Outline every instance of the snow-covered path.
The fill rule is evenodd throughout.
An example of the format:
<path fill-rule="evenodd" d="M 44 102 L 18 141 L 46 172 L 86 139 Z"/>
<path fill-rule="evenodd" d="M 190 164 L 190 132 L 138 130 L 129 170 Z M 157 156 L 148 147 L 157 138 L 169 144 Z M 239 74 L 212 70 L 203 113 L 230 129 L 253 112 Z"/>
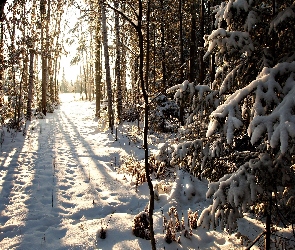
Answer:
<path fill-rule="evenodd" d="M 115 135 L 98 129 L 98 122 L 94 120 L 94 114 L 95 106 L 94 102 L 79 101 L 77 96 L 75 101 L 73 94 L 61 94 L 62 105 L 52 114 L 48 114 L 45 119 L 34 119 L 27 124 L 25 137 L 22 132 L 14 133 L 5 132 L 4 142 L 1 148 L 0 163 L 0 249 L 20 249 L 24 250 L 43 249 L 94 249 L 133 250 L 151 249 L 150 241 L 135 237 L 132 233 L 132 225 L 134 216 L 143 211 L 148 203 L 148 190 L 146 182 L 137 188 L 130 175 L 118 174 L 116 170 L 126 155 L 134 155 L 139 160 L 143 159 L 144 152 L 141 145 L 141 140 L 129 140 L 127 134 L 138 129 L 130 124 L 121 125 L 118 129 L 118 141 L 115 140 Z M 164 189 L 158 189 L 159 193 L 158 199 L 155 203 L 154 218 L 154 226 L 157 249 L 167 249 L 171 250 L 184 249 L 242 249 L 241 240 L 219 229 L 215 231 L 201 228 L 193 229 L 188 237 L 184 237 L 184 229 L 176 233 L 176 238 L 180 237 L 180 243 L 174 241 L 170 244 L 165 241 L 165 231 L 163 225 L 164 217 L 169 218 L 168 212 L 171 207 L 175 207 L 180 215 L 184 215 L 184 221 L 188 221 L 188 209 L 199 212 L 210 204 L 210 200 L 206 200 L 207 181 L 201 181 L 187 173 L 177 168 L 174 172 L 174 177 L 168 181 L 153 179 L 154 185 L 163 185 Z M 239 221 L 239 232 L 253 241 L 263 230 L 264 224 L 252 218 L 248 217 Z M 149 140 L 158 142 L 150 145 L 150 149 L 156 149 L 169 139 L 168 135 L 150 135 Z M 108 223 L 106 239 L 99 239 L 101 227 L 105 228 Z M 255 245 L 252 249 L 260 249 Z M 189 228 L 187 222 L 185 230 Z"/>
<path fill-rule="evenodd" d="M 112 217 L 112 223 L 117 224 L 117 230 L 124 226 L 124 231 L 128 226 L 131 234 L 132 214 L 138 213 L 138 208 L 146 205 L 148 196 L 139 194 L 116 175 L 115 164 L 126 147 L 119 147 L 118 142 L 114 143 L 114 135 L 106 133 L 100 133 L 97 129 L 97 122 L 93 120 L 95 107 L 89 102 L 75 102 L 68 99 L 52 114 L 48 114 L 46 119 L 34 120 L 27 128 L 27 134 L 25 138 L 20 132 L 13 138 L 5 138 L 13 141 L 4 145 L 1 158 L 0 216 L 0 249 L 85 249 L 100 248 L 96 235 L 100 228 Z M 124 240 L 114 236 L 113 245 L 126 245 L 127 250 L 128 242 L 124 244 Z M 133 248 L 137 248 L 133 241 Z"/>

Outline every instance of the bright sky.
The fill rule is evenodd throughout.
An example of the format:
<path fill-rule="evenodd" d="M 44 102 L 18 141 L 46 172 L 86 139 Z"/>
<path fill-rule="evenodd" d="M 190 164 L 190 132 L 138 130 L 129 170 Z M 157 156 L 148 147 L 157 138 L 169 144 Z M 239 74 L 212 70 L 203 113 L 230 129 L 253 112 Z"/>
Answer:
<path fill-rule="evenodd" d="M 72 59 L 76 54 L 77 42 L 76 44 L 77 40 L 76 38 L 74 43 L 70 45 L 65 42 L 66 38 L 70 37 L 69 32 L 69 30 L 73 28 L 77 21 L 80 14 L 79 15 L 79 10 L 73 6 L 73 7 L 67 9 L 64 15 L 64 17 L 61 30 L 62 30 L 62 35 L 64 35 L 64 43 L 63 45 L 65 49 L 69 54 L 68 55 L 64 55 L 64 53 L 61 57 L 60 66 L 60 72 L 59 79 L 62 79 L 63 69 L 64 67 L 65 75 L 66 79 L 70 82 L 71 81 L 76 81 L 79 74 L 79 65 L 71 65 L 70 62 Z"/>

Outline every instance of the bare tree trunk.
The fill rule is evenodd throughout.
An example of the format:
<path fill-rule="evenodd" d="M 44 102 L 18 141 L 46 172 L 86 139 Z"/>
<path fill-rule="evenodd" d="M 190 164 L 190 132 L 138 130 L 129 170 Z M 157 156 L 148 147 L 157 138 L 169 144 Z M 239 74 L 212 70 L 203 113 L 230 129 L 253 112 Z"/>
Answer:
<path fill-rule="evenodd" d="M 145 78 L 145 82 L 146 90 L 148 93 L 149 87 L 149 77 L 150 59 L 150 15 L 151 7 L 150 0 L 147 1 L 147 6 L 146 23 L 146 63 Z"/>
<path fill-rule="evenodd" d="M 29 85 L 28 92 L 27 109 L 27 114 L 26 116 L 28 120 L 31 120 L 32 110 L 33 91 L 34 81 L 34 56 L 35 52 L 34 49 L 31 48 L 30 51 L 29 68 Z"/>
<path fill-rule="evenodd" d="M 58 58 L 56 55 L 54 62 L 54 101 L 57 102 L 58 102 L 58 89 L 57 84 L 58 80 L 57 80 L 58 64 Z"/>
<path fill-rule="evenodd" d="M 163 0 L 160 1 L 162 14 L 161 17 L 161 24 L 160 28 L 161 32 L 161 44 L 162 62 L 162 88 L 165 89 L 166 87 L 166 77 L 167 79 L 166 72 L 166 59 L 165 42 L 165 32 L 164 23 L 164 19 L 163 17 L 165 16 L 164 11 L 164 5 Z"/>
<path fill-rule="evenodd" d="M 180 51 L 180 62 L 181 66 L 180 73 L 180 80 L 181 82 L 184 80 L 184 76 L 182 66 L 184 63 L 184 52 L 183 39 L 182 14 L 182 0 L 179 0 L 179 33 Z M 179 120 L 181 125 L 183 126 L 184 124 L 184 105 L 182 101 L 180 104 Z"/>
<path fill-rule="evenodd" d="M 143 96 L 145 104 L 144 115 L 144 139 L 143 141 L 145 153 L 145 171 L 148 184 L 150 193 L 149 216 L 150 226 L 151 242 L 152 250 L 156 250 L 156 244 L 154 235 L 153 222 L 154 200 L 154 193 L 153 186 L 150 175 L 149 164 L 148 143 L 147 138 L 148 140 L 148 114 L 149 108 L 148 95 L 146 91 L 144 80 L 144 75 L 143 71 L 144 63 L 144 46 L 142 30 L 142 2 L 139 0 L 139 7 L 138 24 L 137 28 L 139 40 L 140 57 L 139 60 L 139 73 L 140 77 L 141 89 Z"/>
<path fill-rule="evenodd" d="M 101 93 L 101 80 L 102 76 L 101 67 L 101 45 L 100 32 L 101 28 L 100 26 L 100 22 L 97 22 L 96 26 L 96 31 L 95 42 L 96 50 L 95 57 L 96 55 L 95 62 L 95 73 L 96 99 L 96 117 L 100 118 L 100 111 Z"/>
<path fill-rule="evenodd" d="M 0 93 L 1 93 L 2 93 L 3 87 L 3 78 L 4 68 L 4 64 L 3 59 L 4 61 L 3 52 L 3 45 L 4 29 L 3 25 L 4 17 L 4 7 L 6 3 L 6 0 L 2 0 L 0 4 Z M 0 95 L 0 109 L 3 105 L 3 98 L 2 94 L 1 94 Z"/>
<path fill-rule="evenodd" d="M 80 64 L 79 70 L 80 68 L 79 74 L 80 72 L 79 76 L 80 82 L 80 96 L 82 99 L 83 101 L 83 94 L 82 96 L 83 92 L 83 87 L 82 72 L 82 67 Z"/>
<path fill-rule="evenodd" d="M 102 24 L 102 33 L 104 49 L 105 64 L 106 78 L 107 91 L 108 103 L 108 113 L 109 123 L 109 127 L 113 132 L 114 118 L 112 104 L 112 96 L 111 79 L 110 70 L 109 59 L 108 40 L 107 33 L 106 18 L 105 7 L 103 3 L 101 3 Z"/>
<path fill-rule="evenodd" d="M 87 74 L 88 68 L 87 51 L 86 50 L 86 61 L 84 61 L 83 66 L 84 82 L 85 99 L 86 101 L 88 98 L 88 90 L 87 86 L 88 78 Z M 86 63 L 86 67 L 85 65 Z"/>
<path fill-rule="evenodd" d="M 121 52 L 120 37 L 119 15 L 116 11 L 115 13 L 115 29 L 116 35 L 115 33 L 116 39 L 116 55 L 115 68 L 115 72 L 117 87 L 117 114 L 118 122 L 121 123 L 122 115 L 122 91 L 121 72 L 121 64 L 120 66 L 121 60 Z M 118 6 L 119 6 L 117 1 L 114 2 L 114 6 L 117 10 Z"/>
<path fill-rule="evenodd" d="M 53 92 L 53 82 L 52 65 L 52 61 L 51 50 L 52 48 L 50 40 L 52 39 L 50 36 L 49 32 L 49 28 L 51 11 L 51 4 L 50 0 L 48 0 L 47 17 L 46 28 L 47 26 L 46 35 L 46 44 L 47 62 L 47 80 L 48 88 L 50 96 L 50 104 L 52 105 L 54 101 Z"/>
<path fill-rule="evenodd" d="M 196 79 L 196 56 L 197 49 L 196 40 L 197 27 L 196 26 L 196 0 L 193 0 L 192 4 L 191 5 L 191 29 L 190 48 L 190 63 L 189 80 L 190 82 L 194 82 Z"/>
<path fill-rule="evenodd" d="M 156 70 L 156 24 L 153 24 L 153 79 L 154 89 L 156 86 L 156 73 L 157 75 Z"/>
<path fill-rule="evenodd" d="M 211 88 L 213 84 L 212 84 L 215 78 L 215 55 L 212 55 L 211 53 L 210 58 L 210 78 L 211 86 L 210 86 Z M 211 23 L 211 28 L 208 33 L 209 35 L 210 33 L 214 28 L 215 19 L 215 15 L 210 12 L 211 3 L 209 0 L 208 5 L 208 16 L 211 16 L 211 19 L 210 17 L 212 24 Z M 213 3 L 214 5 L 214 2 Z"/>
<path fill-rule="evenodd" d="M 47 61 L 47 55 L 46 55 L 48 51 L 47 52 L 46 47 L 44 44 L 44 20 L 46 23 L 45 28 L 47 33 L 48 28 L 48 24 L 44 17 L 45 17 L 46 11 L 45 0 L 41 0 L 40 2 L 41 22 L 42 27 L 41 28 L 41 42 L 42 70 L 42 101 L 41 106 L 42 112 L 45 116 L 46 115 L 47 107 L 46 108 L 47 102 L 47 77 L 48 71 L 47 73 L 48 68 Z M 50 0 L 47 2 L 49 2 L 48 5 L 50 2 Z"/>
<path fill-rule="evenodd" d="M 204 11 L 205 13 L 205 7 L 204 0 L 201 0 L 200 23 L 200 43 L 199 47 L 201 48 L 205 47 L 204 46 L 204 31 L 205 27 L 204 20 L 205 16 Z M 205 66 L 203 56 L 204 58 L 204 50 L 202 49 L 199 52 L 199 61 L 200 65 L 199 70 L 199 77 L 198 82 L 199 84 L 203 84 L 205 77 Z"/>
<path fill-rule="evenodd" d="M 182 1 L 184 0 L 179 0 L 179 36 L 180 54 L 180 68 L 181 66 L 180 73 L 180 81 L 182 82 L 184 79 L 184 75 L 182 66 L 185 62 L 184 57 L 184 52 L 183 35 L 183 26 L 182 9 Z"/>
<path fill-rule="evenodd" d="M 143 142 L 144 152 L 145 172 L 148 185 L 150 193 L 149 210 L 149 220 L 150 224 L 149 225 L 151 241 L 152 250 L 156 250 L 156 244 L 154 232 L 153 222 L 154 200 L 154 191 L 152 182 L 150 174 L 149 164 L 148 143 L 148 131 L 149 129 L 148 124 L 148 120 L 149 102 L 145 84 L 144 79 L 144 54 L 145 56 L 144 49 L 144 40 L 142 30 L 143 9 L 141 0 L 138 0 L 138 9 L 137 22 L 136 24 L 132 21 L 122 12 L 114 8 L 109 5 L 110 7 L 121 14 L 124 18 L 128 20 L 130 24 L 134 27 L 138 35 L 139 57 L 139 74 L 140 86 L 142 93 L 144 101 L 144 127 Z M 102 20 L 104 19 L 102 16 Z M 102 24 L 104 26 L 103 21 Z"/>

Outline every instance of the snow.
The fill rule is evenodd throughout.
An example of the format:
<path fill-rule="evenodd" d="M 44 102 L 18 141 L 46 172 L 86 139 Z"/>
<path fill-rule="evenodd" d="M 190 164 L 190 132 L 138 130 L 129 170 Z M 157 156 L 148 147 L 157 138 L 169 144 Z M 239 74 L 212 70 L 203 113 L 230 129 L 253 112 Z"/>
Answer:
<path fill-rule="evenodd" d="M 285 21 L 289 18 L 289 19 L 293 19 L 295 18 L 295 14 L 291 7 L 288 7 L 283 10 L 284 11 L 279 12 L 272 22 L 270 23 L 269 34 L 270 34 L 272 30 L 276 30 L 276 27 L 281 23 Z"/>
<path fill-rule="evenodd" d="M 104 131 L 99 130 L 98 122 L 94 118 L 95 106 L 94 102 L 84 102 L 79 100 L 79 95 L 69 94 L 61 94 L 61 106 L 51 114 L 47 114 L 45 119 L 34 119 L 27 123 L 25 136 L 20 132 L 8 132 L 4 129 L 4 139 L 1 150 L 0 169 L 0 249 L 151 249 L 150 241 L 135 237 L 132 232 L 132 225 L 134 217 L 143 211 L 148 204 L 149 194 L 148 188 L 146 183 L 136 188 L 131 176 L 116 171 L 122 164 L 124 157 L 134 155 L 137 159 L 142 160 L 144 153 L 140 141 L 129 141 L 127 128 L 133 124 L 128 123 L 118 126 L 118 138 L 108 130 Z M 165 242 L 165 235 L 163 231 L 163 216 L 167 217 L 170 209 L 173 205 L 186 223 L 188 219 L 188 210 L 191 217 L 201 213 L 204 208 L 209 206 L 210 200 L 206 200 L 207 182 L 196 178 L 181 170 L 175 170 L 174 180 L 166 181 L 153 179 L 154 186 L 157 186 L 158 199 L 155 203 L 154 220 L 155 235 L 158 249 L 233 249 L 241 247 L 241 242 L 237 237 L 219 229 L 212 231 L 199 227 L 191 230 L 191 234 L 184 236 L 184 230 L 177 233 L 180 238 L 180 244 L 175 241 L 169 244 Z M 253 240 L 259 234 L 248 226 L 245 230 L 245 225 L 250 218 L 246 216 L 246 220 L 239 220 L 240 232 Z M 106 239 L 100 239 L 101 228 L 106 229 Z M 158 145 L 164 145 L 160 138 L 157 145 L 152 145 L 153 150 L 157 150 Z"/>
<path fill-rule="evenodd" d="M 218 54 L 222 54 L 226 52 L 230 54 L 238 53 L 247 55 L 247 56 L 251 55 L 252 51 L 254 50 L 254 46 L 248 32 L 234 31 L 228 31 L 222 28 L 218 28 L 217 30 L 213 30 L 211 34 L 209 36 L 205 36 L 205 42 L 204 47 L 208 46 L 207 52 L 205 53 L 204 58 L 205 59 L 211 54 L 216 47 L 217 47 L 219 51 Z"/>
<path fill-rule="evenodd" d="M 285 153 L 287 151 L 289 138 L 294 138 L 295 120 L 293 113 L 295 88 L 294 87 L 294 81 L 295 63 L 294 61 L 290 63 L 279 63 L 273 68 L 269 68 L 265 67 L 261 72 L 256 79 L 246 86 L 236 91 L 227 98 L 225 102 L 216 108 L 210 115 L 210 121 L 206 135 L 208 137 L 212 135 L 220 125 L 216 119 L 226 118 L 225 129 L 228 143 L 231 143 L 233 139 L 233 134 L 235 130 L 242 126 L 240 115 L 243 110 L 240 111 L 240 105 L 245 98 L 255 91 L 255 101 L 252 110 L 254 117 L 248 127 L 248 135 L 251 136 L 251 143 L 253 144 L 259 140 L 266 132 L 268 136 L 268 141 L 273 148 L 279 145 L 281 153 Z M 287 79 L 281 86 L 275 79 L 280 75 L 286 75 Z M 268 115 L 265 110 L 271 109 L 272 105 L 277 105 Z M 283 99 L 281 101 L 276 93 L 276 92 L 284 94 Z M 265 105 L 261 104 L 265 101 Z"/>

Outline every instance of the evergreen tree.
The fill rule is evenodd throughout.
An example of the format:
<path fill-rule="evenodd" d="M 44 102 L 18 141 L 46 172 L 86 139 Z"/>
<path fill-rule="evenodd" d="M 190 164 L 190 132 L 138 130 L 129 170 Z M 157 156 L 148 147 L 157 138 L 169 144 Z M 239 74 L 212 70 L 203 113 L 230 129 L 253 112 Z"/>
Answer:
<path fill-rule="evenodd" d="M 215 227 L 220 224 L 230 231 L 235 229 L 237 219 L 252 206 L 259 204 L 264 204 L 263 208 L 268 216 L 271 212 L 274 204 L 280 209 L 288 209 L 294 196 L 294 172 L 292 156 L 294 152 L 295 122 L 293 115 L 294 106 L 295 66 L 294 58 L 295 46 L 289 41 L 294 38 L 295 5 L 290 1 L 267 1 L 262 3 L 255 1 L 230 0 L 214 7 L 216 29 L 209 35 L 205 36 L 205 45 L 207 49 L 204 58 L 208 60 L 210 54 L 215 55 L 216 70 L 215 79 L 211 85 L 196 85 L 187 81 L 168 90 L 176 91 L 175 98 L 179 101 L 189 101 L 191 113 L 186 123 L 191 125 L 193 140 L 180 144 L 174 153 L 173 162 L 180 162 L 189 157 L 191 160 L 190 169 L 199 175 L 206 176 L 213 181 L 209 186 L 208 197 L 214 197 L 213 204 L 203 211 L 198 221 L 199 225 Z M 208 123 L 208 128 L 206 134 L 207 140 L 203 138 Z M 214 160 L 218 161 L 219 165 L 211 164 Z M 246 154 L 248 159 L 241 157 Z M 211 119 L 203 119 L 204 116 Z"/>

